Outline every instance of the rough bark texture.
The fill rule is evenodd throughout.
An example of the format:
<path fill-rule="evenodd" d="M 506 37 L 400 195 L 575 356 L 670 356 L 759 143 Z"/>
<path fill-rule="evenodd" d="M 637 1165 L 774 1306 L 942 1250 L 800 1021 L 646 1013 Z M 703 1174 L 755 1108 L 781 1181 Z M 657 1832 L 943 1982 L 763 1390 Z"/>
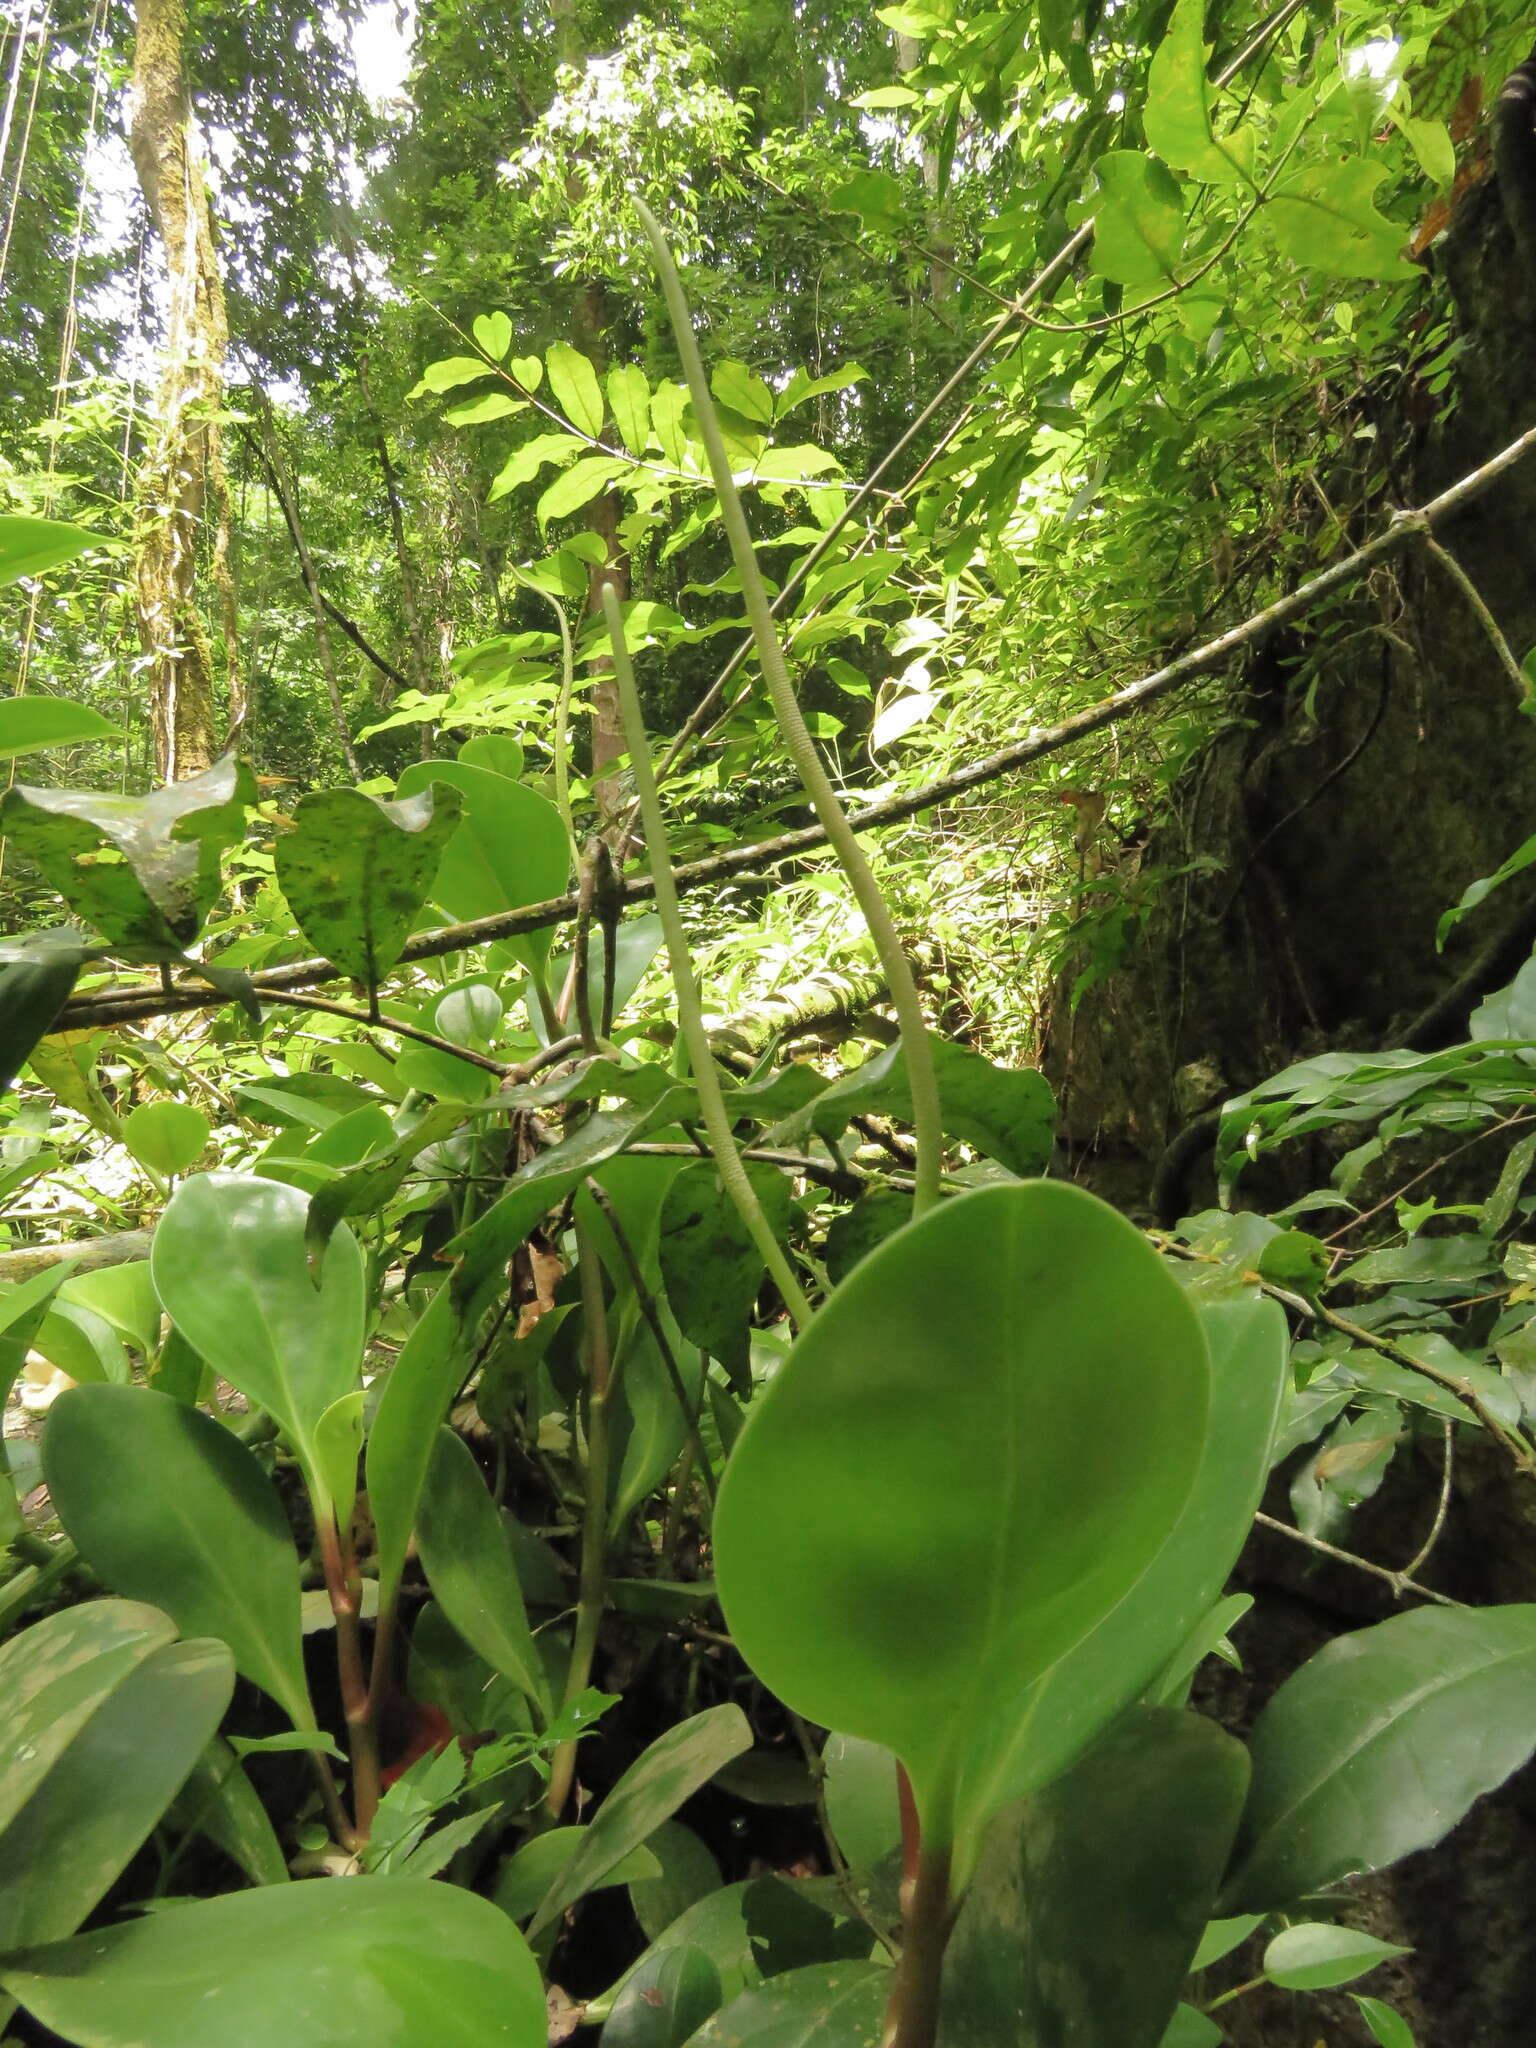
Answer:
<path fill-rule="evenodd" d="M 136 605 L 141 644 L 148 659 L 157 768 L 166 782 L 200 773 L 214 758 L 217 718 L 210 638 L 197 604 L 197 557 L 206 515 L 213 509 L 212 567 L 221 610 L 230 683 L 230 724 L 237 727 L 243 717 L 229 552 L 228 498 L 216 414 L 222 399 L 227 323 L 201 158 L 194 132 L 184 69 L 185 0 L 138 0 L 130 125 L 131 150 L 148 210 L 164 249 L 168 284 L 162 366 L 151 441 L 139 481 L 140 538 L 136 574 Z"/>
<path fill-rule="evenodd" d="M 1064 1098 L 1067 1143 L 1082 1177 L 1133 1209 L 1147 1200 L 1152 1169 L 1170 1136 L 1210 1104 L 1319 1049 L 1400 1044 L 1407 1023 L 1449 989 L 1500 923 L 1523 906 L 1517 883 L 1498 894 L 1436 954 L 1435 923 L 1472 880 L 1491 873 L 1536 827 L 1536 736 L 1467 601 L 1432 560 L 1416 554 L 1352 605 L 1254 661 L 1240 708 L 1252 721 L 1219 736 L 1185 779 L 1178 822 L 1145 850 L 1149 867 L 1213 857 L 1218 869 L 1174 884 L 1141 933 L 1132 956 L 1069 1017 L 1065 981 L 1055 1004 L 1046 1065 Z M 1526 1903 L 1536 1888 L 1536 1769 L 1528 1768 L 1475 1808 L 1445 1842 L 1350 1890 L 1350 1920 L 1415 1952 L 1361 1986 L 1399 2006 L 1422 2048 L 1507 2048 L 1536 2039 L 1536 1947 Z M 1439 426 L 1412 389 L 1376 426 L 1405 503 L 1471 468 L 1536 418 L 1536 282 L 1521 269 L 1492 182 L 1471 190 L 1440 250 L 1464 340 L 1455 408 Z M 1289 1672 L 1329 1638 L 1397 1611 L 1389 1589 L 1260 1530 L 1237 1574 L 1258 1605 L 1238 1636 L 1249 1669 L 1205 1678 L 1205 1707 L 1242 1731 Z M 1427 1580 L 1473 1605 L 1536 1599 L 1536 1491 L 1476 1441 L 1459 1444 L 1452 1511 Z M 1519 656 L 1536 643 L 1536 466 L 1524 465 L 1443 533 Z M 1372 2038 L 1347 1993 L 1302 1999 L 1268 1989 L 1241 1998 L 1218 2015 L 1234 2048 L 1368 2048 Z M 1343 1539 L 1351 1549 L 1391 1566 L 1412 1556 L 1434 1516 L 1438 1464 L 1415 1446 Z M 1241 1191 L 1257 1206 L 1327 1180 L 1327 1159 L 1280 1167 L 1295 1177 L 1277 1191 L 1257 1177 Z M 1486 1194 L 1498 1154 L 1473 1154 L 1464 1186 L 1435 1184 L 1443 1201 Z M 1292 685 L 1297 656 L 1325 646 L 1309 715 Z M 1249 1947 L 1212 1971 L 1211 1993 L 1255 1976 L 1259 1958 Z M 1199 1163 L 1181 1187 L 1183 1212 L 1207 1207 L 1215 1190 Z M 1437 1042 L 1465 1037 L 1466 990 Z M 1266 1508 L 1290 1520 L 1284 1474 Z M 1519 962 L 1499 962 L 1496 986 Z"/>

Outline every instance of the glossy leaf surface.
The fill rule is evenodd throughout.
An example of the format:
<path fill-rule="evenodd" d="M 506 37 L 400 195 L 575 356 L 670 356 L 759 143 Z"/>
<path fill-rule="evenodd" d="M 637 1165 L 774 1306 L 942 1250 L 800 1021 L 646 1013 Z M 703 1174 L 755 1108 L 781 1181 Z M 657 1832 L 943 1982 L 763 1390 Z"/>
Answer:
<path fill-rule="evenodd" d="M 1008 1809 L 991 1828 L 946 1956 L 941 2048 L 995 2048 L 1002 2040 L 1028 2042 L 1031 2048 L 1158 2048 L 1206 1924 L 1238 1824 L 1249 1776 L 1243 1746 L 1207 1719 L 1165 1708 L 1136 1708 L 1070 1770 L 1044 1791 Z"/>
<path fill-rule="evenodd" d="M 223 1643 L 204 1640 L 172 1643 L 154 1651 L 111 1690 L 0 1838 L 0 1950 L 67 1937 L 98 1903 L 155 1826 L 213 1737 L 231 1696 L 235 1667 Z"/>
<path fill-rule="evenodd" d="M 1441 1839 L 1479 1796 L 1500 1784 L 1536 1748 L 1536 1606 L 1520 1605 L 1469 1611 L 1426 1609 L 1335 1639 L 1283 1684 L 1260 1717 L 1250 1742 L 1255 1777 L 1234 1871 L 1223 1893 L 1222 1912 L 1270 1911 L 1352 1874 L 1380 1869 Z"/>
<path fill-rule="evenodd" d="M 536 1965 L 504 1914 L 471 1893 L 426 1880 L 379 1878 L 269 1888 L 187 1904 L 58 1945 L 21 1952 L 0 1966 L 0 1979 L 38 2018 L 83 2048 L 207 2048 L 214 2034 L 223 2048 L 355 2048 L 360 2040 L 439 2044 L 437 2048 L 546 2048 L 544 1997 Z"/>
<path fill-rule="evenodd" d="M 44 1434 L 44 1471 L 61 1521 L 95 1571 L 116 1590 L 164 1609 L 186 1635 L 215 1637 L 228 1644 L 240 1672 L 267 1691 L 299 1726 L 311 1725 L 301 1650 L 298 1557 L 275 1491 L 251 1453 L 213 1419 L 165 1394 L 133 1387 L 73 1388 L 53 1405 Z"/>
<path fill-rule="evenodd" d="M 444 849 L 459 822 L 464 798 L 456 788 L 439 783 L 416 796 L 388 803 L 351 788 L 307 792 L 294 809 L 295 830 L 278 835 L 275 851 L 277 881 L 308 944 L 348 975 L 373 988 L 397 961 L 420 907 L 430 896 Z"/>
<path fill-rule="evenodd" d="M 423 1485 L 444 1413 L 469 1364 L 465 1326 L 456 1312 L 448 1284 L 441 1285 L 417 1322 L 388 1377 L 368 1438 L 365 1456 L 366 1485 L 377 1532 L 378 1568 L 381 1602 L 391 1602 L 403 1571 Z"/>
<path fill-rule="evenodd" d="M 84 529 L 61 522 L 28 515 L 0 514 L 0 587 L 23 578 L 37 577 L 86 551 L 100 537 Z"/>
<path fill-rule="evenodd" d="M 1264 1975 L 1283 1988 L 1300 1992 L 1327 1989 L 1351 1982 L 1389 1960 L 1412 1952 L 1408 1949 L 1350 1928 L 1323 1923 L 1303 1922 L 1281 1930 L 1266 1946 L 1263 1964 Z"/>
<path fill-rule="evenodd" d="M 1142 1576 L 1188 1503 L 1204 1441 L 1210 1374 L 1205 1342 L 1187 1301 L 1142 1236 L 1099 1201 L 1065 1184 L 1038 1182 L 989 1189 L 947 1203 L 864 1260 L 817 1316 L 757 1403 L 726 1470 L 715 1528 L 718 1585 L 731 1632 L 756 1673 L 800 1714 L 895 1749 L 907 1765 L 932 1839 L 971 1833 L 1007 1796 L 1020 1708 L 1028 1688 L 1098 1627 Z"/>
<path fill-rule="evenodd" d="M 647 1958 L 626 1984 L 603 2028 L 598 2048 L 684 2048 L 699 2028 L 719 2007 L 721 1995 L 720 1976 L 709 1956 L 698 1948 L 685 1947 L 659 1952 Z"/>
<path fill-rule="evenodd" d="M 565 1909 L 667 1819 L 725 1763 L 751 1747 L 751 1731 L 739 1707 L 723 1704 L 676 1724 L 649 1746 L 605 1797 L 574 1857 L 550 1889 L 530 1927 L 531 1935 L 554 1922 Z"/>
<path fill-rule="evenodd" d="M 4 1829 L 25 1804 L 41 1780 L 114 1689 L 144 1661 L 175 1639 L 175 1623 L 156 1607 L 119 1599 L 99 1599 L 53 1614 L 17 1634 L 0 1649 L 0 1696 L 6 1703 L 6 1744 L 0 1755 L 0 1829 Z"/>
<path fill-rule="evenodd" d="M 321 1414 L 356 1385 L 364 1334 L 365 1288 L 362 1253 L 348 1229 L 335 1229 L 313 1278 L 306 1257 L 307 1201 L 295 1188 L 253 1177 L 211 1172 L 193 1177 L 178 1188 L 156 1229 L 150 1263 L 161 1302 L 186 1338 L 216 1371 L 274 1416 L 302 1453 L 308 1453 Z"/>

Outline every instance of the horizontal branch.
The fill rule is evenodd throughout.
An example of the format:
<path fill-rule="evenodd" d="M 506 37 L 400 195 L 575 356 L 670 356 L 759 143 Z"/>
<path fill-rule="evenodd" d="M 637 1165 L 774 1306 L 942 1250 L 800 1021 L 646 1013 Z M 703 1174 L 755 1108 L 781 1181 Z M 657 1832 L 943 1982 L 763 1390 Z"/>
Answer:
<path fill-rule="evenodd" d="M 1055 726 L 1034 728 L 1016 743 L 931 782 L 851 814 L 851 822 L 860 831 L 898 823 L 1074 745 L 1079 741 L 1142 711 L 1188 681 L 1210 673 L 1417 542 L 1423 534 L 1470 505 L 1536 447 L 1535 427 L 1422 507 L 1398 513 L 1379 535 L 1227 631 Z M 202 986 L 148 984 L 70 1001 L 56 1022 L 57 1031 L 112 1026 L 174 1012 L 220 1005 L 229 998 Z M 401 955 L 403 965 L 571 922 L 578 912 L 577 896 L 573 893 L 500 915 L 439 928 L 412 938 Z M 716 887 L 741 875 L 756 873 L 825 844 L 820 826 L 809 826 L 679 867 L 674 878 L 680 892 Z M 251 977 L 263 1000 L 337 978 L 337 969 L 323 959 L 306 958 L 264 971 Z M 623 885 L 627 907 L 648 902 L 654 892 L 649 877 L 632 877 Z"/>

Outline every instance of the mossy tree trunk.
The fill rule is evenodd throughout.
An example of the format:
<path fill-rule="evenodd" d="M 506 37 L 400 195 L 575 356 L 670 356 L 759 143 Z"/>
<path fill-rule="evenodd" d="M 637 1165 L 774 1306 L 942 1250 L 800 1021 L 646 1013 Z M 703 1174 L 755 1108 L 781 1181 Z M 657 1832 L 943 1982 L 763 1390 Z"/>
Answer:
<path fill-rule="evenodd" d="M 161 369 L 149 440 L 138 483 L 139 538 L 136 571 L 136 609 L 141 645 L 148 669 L 156 760 L 162 780 L 178 780 L 203 771 L 214 757 L 218 723 L 211 639 L 198 602 L 198 564 L 211 511 L 213 534 L 207 548 L 218 598 L 229 684 L 229 724 L 237 729 L 243 718 L 229 535 L 228 498 L 218 420 L 223 397 L 228 328 L 201 154 L 194 127 L 185 70 L 186 0 L 137 0 L 129 141 L 140 184 L 165 256 L 167 287 Z"/>

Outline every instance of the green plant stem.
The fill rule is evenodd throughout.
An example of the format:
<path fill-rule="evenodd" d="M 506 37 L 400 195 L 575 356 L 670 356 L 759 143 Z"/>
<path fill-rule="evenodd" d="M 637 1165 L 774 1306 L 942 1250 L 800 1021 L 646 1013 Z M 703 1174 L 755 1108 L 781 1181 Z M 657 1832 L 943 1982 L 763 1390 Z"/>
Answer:
<path fill-rule="evenodd" d="M 939 1095 L 932 1054 L 915 978 L 887 904 L 818 753 L 791 683 L 739 494 L 736 489 L 679 275 L 657 221 L 642 201 L 632 202 L 650 241 L 701 434 L 706 449 L 757 652 L 783 740 L 827 838 L 846 875 L 870 931 L 885 974 L 900 1029 L 911 1097 L 917 1157 L 914 1215 L 921 1215 L 938 1201 L 942 1147 Z"/>
<path fill-rule="evenodd" d="M 361 1584 L 350 1545 L 341 1535 L 334 1520 L 322 1526 L 320 1540 L 322 1562 L 336 1629 L 339 1684 L 349 1740 L 356 1842 L 367 1843 L 380 1797 L 380 1771 L 373 1696 L 363 1660 L 360 1628 Z"/>
<path fill-rule="evenodd" d="M 951 1925 L 950 1877 L 951 1853 L 947 1844 L 922 1850 L 915 1881 L 905 1903 L 902 1949 L 882 2048 L 935 2048 L 940 2012 L 943 1958 Z"/>
<path fill-rule="evenodd" d="M 625 642 L 618 596 L 609 582 L 602 588 L 602 604 L 610 638 L 631 767 L 641 805 L 658 914 L 663 927 L 676 996 L 681 1038 L 688 1052 L 711 1154 L 723 1186 L 734 1204 L 777 1287 L 797 1328 L 805 1328 L 812 1309 L 757 1199 L 737 1150 L 710 1044 L 673 876 L 669 841 L 655 781 L 634 676 Z"/>
<path fill-rule="evenodd" d="M 587 1446 L 581 1553 L 575 1626 L 563 1702 L 568 1706 L 588 1685 L 605 1603 L 607 1526 L 610 1452 L 609 1405 L 615 1387 L 604 1297 L 601 1260 L 588 1228 L 578 1219 L 573 1223 L 581 1281 L 581 1296 L 588 1395 Z M 558 1820 L 568 1798 L 575 1770 L 577 1739 L 564 1742 L 554 1754 L 543 1807 L 551 1820 Z"/>

